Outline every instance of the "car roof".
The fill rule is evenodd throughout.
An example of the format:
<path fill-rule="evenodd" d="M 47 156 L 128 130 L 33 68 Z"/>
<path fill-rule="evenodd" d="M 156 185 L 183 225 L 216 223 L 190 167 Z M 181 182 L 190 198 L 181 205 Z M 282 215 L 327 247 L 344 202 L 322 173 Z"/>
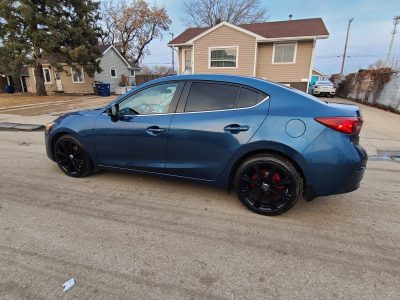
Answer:
<path fill-rule="evenodd" d="M 334 84 L 330 81 L 327 80 L 323 81 L 318 81 L 315 83 L 324 84 Z"/>

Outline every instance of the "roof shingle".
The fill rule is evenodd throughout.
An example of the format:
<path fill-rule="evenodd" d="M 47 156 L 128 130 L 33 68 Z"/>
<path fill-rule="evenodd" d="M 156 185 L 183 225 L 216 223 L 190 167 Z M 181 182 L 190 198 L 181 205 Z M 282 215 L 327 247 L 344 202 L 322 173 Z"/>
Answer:
<path fill-rule="evenodd" d="M 328 35 L 329 33 L 322 19 L 323 18 L 314 18 L 310 19 L 305 19 L 281 21 L 258 23 L 236 25 L 242 28 L 266 38 L 302 37 L 309 36 L 321 36 Z M 181 44 L 185 43 L 209 29 L 210 28 L 189 28 L 168 43 L 171 44 Z"/>

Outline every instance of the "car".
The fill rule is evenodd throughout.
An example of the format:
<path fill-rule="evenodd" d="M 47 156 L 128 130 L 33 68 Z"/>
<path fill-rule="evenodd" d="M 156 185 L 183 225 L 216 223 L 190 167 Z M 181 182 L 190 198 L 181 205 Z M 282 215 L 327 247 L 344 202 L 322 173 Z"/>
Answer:
<path fill-rule="evenodd" d="M 332 82 L 330 81 L 316 81 L 311 90 L 312 91 L 312 95 L 317 96 L 327 96 L 334 97 L 334 96 L 336 93 L 336 89 Z"/>
<path fill-rule="evenodd" d="M 163 77 L 140 85 L 104 107 L 69 113 L 44 126 L 47 156 L 56 163 L 65 174 L 74 177 L 82 177 L 95 171 L 103 169 L 154 174 L 192 180 L 236 191 L 239 199 L 249 209 L 257 213 L 267 215 L 279 215 L 291 209 L 300 197 L 304 197 L 308 201 L 316 197 L 349 192 L 358 188 L 366 168 L 367 154 L 359 144 L 359 134 L 363 120 L 358 106 L 324 102 L 303 92 L 278 84 L 255 78 L 229 75 L 192 74 Z"/>

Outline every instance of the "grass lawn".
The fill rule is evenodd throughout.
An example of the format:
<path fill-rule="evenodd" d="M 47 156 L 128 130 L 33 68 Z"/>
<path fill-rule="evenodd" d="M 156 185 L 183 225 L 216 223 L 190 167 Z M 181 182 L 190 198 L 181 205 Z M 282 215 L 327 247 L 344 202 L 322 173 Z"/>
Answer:
<path fill-rule="evenodd" d="M 12 94 L 2 93 L 0 95 L 0 108 L 5 108 L 15 106 L 31 104 L 47 102 L 65 101 L 66 100 L 93 97 L 93 95 L 88 95 L 84 96 L 80 95 L 60 94 L 44 96 L 37 96 L 32 94 L 26 93 L 16 93 Z"/>

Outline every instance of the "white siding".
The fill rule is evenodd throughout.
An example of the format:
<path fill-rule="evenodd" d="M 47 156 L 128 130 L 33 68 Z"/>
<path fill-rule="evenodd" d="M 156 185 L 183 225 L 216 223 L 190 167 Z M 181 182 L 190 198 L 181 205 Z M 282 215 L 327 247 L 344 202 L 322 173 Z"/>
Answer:
<path fill-rule="evenodd" d="M 134 78 L 130 76 L 128 67 L 118 54 L 113 50 L 115 49 L 110 49 L 106 54 L 102 56 L 100 64 L 100 68 L 102 69 L 102 73 L 95 73 L 95 80 L 106 83 L 110 83 L 111 92 L 114 92 L 116 87 L 118 87 L 120 82 L 122 82 L 122 75 L 128 76 L 129 80 L 129 84 L 131 85 Z M 117 78 L 111 78 L 110 69 L 115 69 L 117 73 Z"/>

